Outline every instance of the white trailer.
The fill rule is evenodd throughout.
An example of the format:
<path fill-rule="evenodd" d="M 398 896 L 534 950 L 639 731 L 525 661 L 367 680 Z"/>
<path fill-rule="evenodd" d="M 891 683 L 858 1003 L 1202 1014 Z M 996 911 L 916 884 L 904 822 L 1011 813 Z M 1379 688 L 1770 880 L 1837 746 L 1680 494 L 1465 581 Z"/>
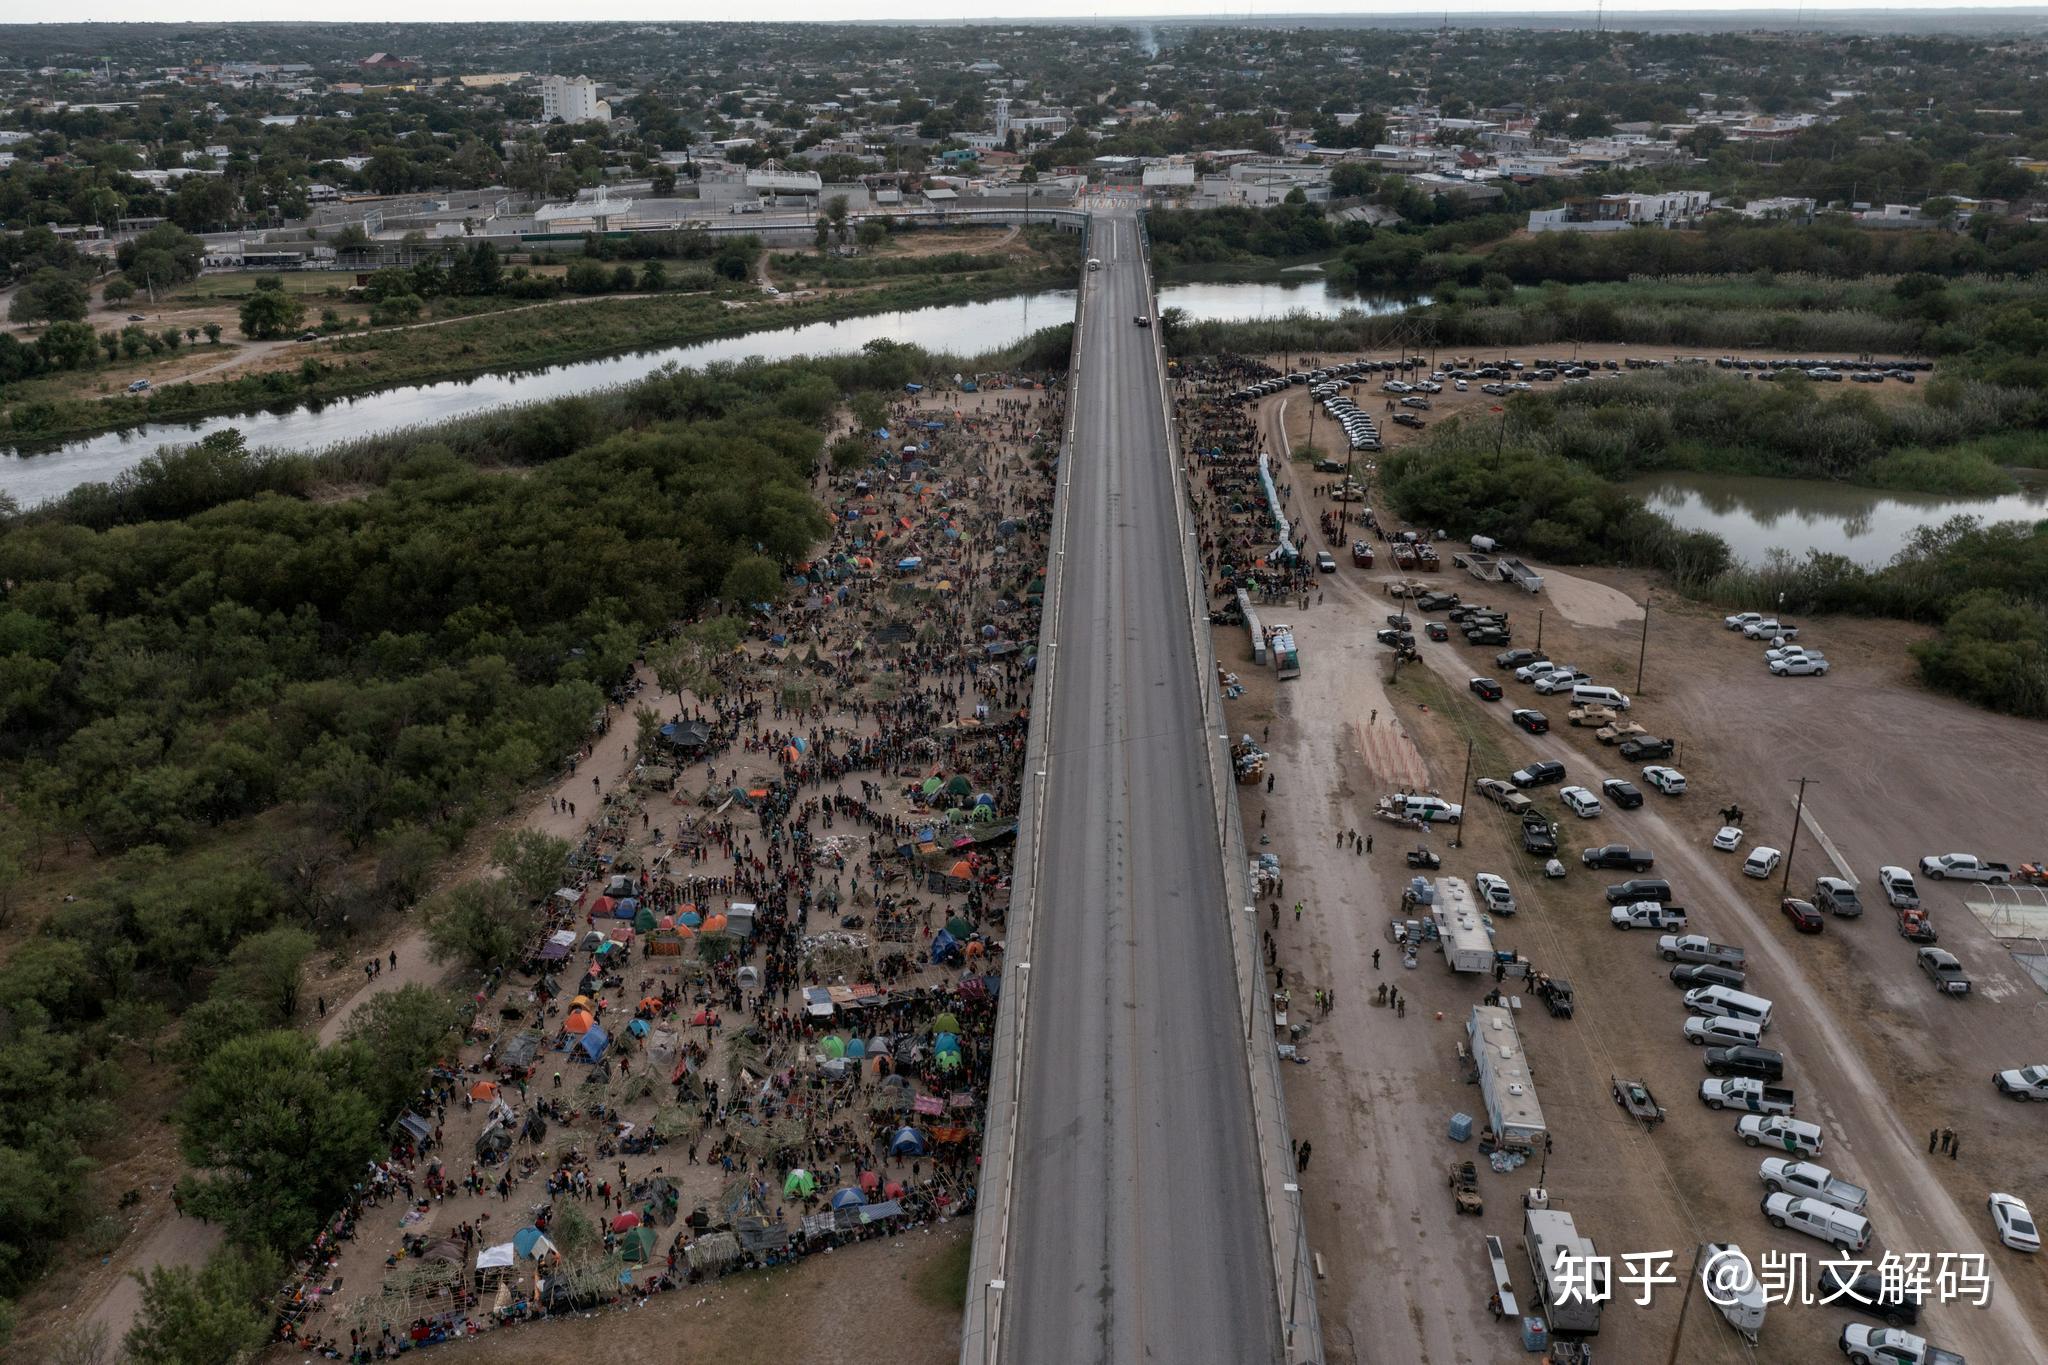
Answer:
<path fill-rule="evenodd" d="M 1467 883 L 1462 878 L 1438 877 L 1431 912 L 1438 930 L 1439 940 L 1446 961 L 1452 971 L 1485 973 L 1491 969 L 1494 959 L 1492 939 Z"/>
<path fill-rule="evenodd" d="M 1499 1141 L 1508 1146 L 1531 1147 L 1542 1139 L 1546 1127 L 1528 1066 L 1511 1013 L 1504 1006 L 1474 1006 L 1468 1021 L 1468 1037 L 1490 1126 Z"/>
<path fill-rule="evenodd" d="M 1525 1246 L 1530 1260 L 1537 1298 L 1552 1333 L 1582 1336 L 1598 1333 L 1602 1302 L 1609 1290 L 1604 1269 L 1590 1240 L 1579 1235 L 1570 1213 L 1561 1210 L 1525 1208 Z"/>

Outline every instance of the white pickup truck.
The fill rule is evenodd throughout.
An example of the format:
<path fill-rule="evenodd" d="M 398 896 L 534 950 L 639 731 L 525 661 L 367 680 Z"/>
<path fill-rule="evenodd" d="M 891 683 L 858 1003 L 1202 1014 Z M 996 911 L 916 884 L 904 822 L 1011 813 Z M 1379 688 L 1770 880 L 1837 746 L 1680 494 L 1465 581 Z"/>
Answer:
<path fill-rule="evenodd" d="M 1793 1088 L 1769 1085 L 1756 1078 L 1706 1079 L 1699 1085 L 1699 1097 L 1711 1110 L 1736 1109 L 1762 1114 L 1793 1114 L 1795 1106 Z"/>
<path fill-rule="evenodd" d="M 2000 1092 L 2015 1100 L 2048 1101 L 2048 1066 L 2037 1065 L 2019 1069 L 2002 1071 L 1994 1075 L 1995 1085 Z"/>
<path fill-rule="evenodd" d="M 1818 1125 L 1782 1115 L 1746 1115 L 1739 1119 L 1735 1130 L 1746 1144 L 1753 1147 L 1770 1146 L 1798 1156 L 1818 1156 L 1824 1145 L 1824 1134 Z"/>
<path fill-rule="evenodd" d="M 1896 1328 L 1880 1328 L 1851 1322 L 1843 1328 L 1838 1345 L 1853 1365 L 1968 1365 L 1963 1356 L 1931 1345 L 1925 1339 Z"/>
<path fill-rule="evenodd" d="M 1684 929 L 1689 921 L 1683 907 L 1655 902 L 1637 902 L 1631 904 L 1612 907 L 1610 911 L 1610 921 L 1614 928 L 1625 930 L 1633 928 L 1671 929 Z"/>
<path fill-rule="evenodd" d="M 2012 870 L 2007 864 L 1988 861 L 1967 852 L 1924 856 L 1920 861 L 1920 871 L 1933 880 L 1951 879 L 1976 881 L 1999 885 L 2007 884 L 2012 878 Z"/>
<path fill-rule="evenodd" d="M 1773 1157 L 1762 1160 L 1759 1173 L 1763 1184 L 1773 1193 L 1783 1192 L 1817 1199 L 1853 1213 L 1864 1213 L 1868 1200 L 1868 1192 L 1862 1187 L 1836 1177 L 1827 1167 L 1814 1163 Z"/>
<path fill-rule="evenodd" d="M 1710 963 L 1740 969 L 1745 962 L 1745 951 L 1739 946 L 1716 943 L 1703 934 L 1681 936 L 1667 935 L 1659 938 L 1658 946 L 1661 957 L 1668 962 Z"/>

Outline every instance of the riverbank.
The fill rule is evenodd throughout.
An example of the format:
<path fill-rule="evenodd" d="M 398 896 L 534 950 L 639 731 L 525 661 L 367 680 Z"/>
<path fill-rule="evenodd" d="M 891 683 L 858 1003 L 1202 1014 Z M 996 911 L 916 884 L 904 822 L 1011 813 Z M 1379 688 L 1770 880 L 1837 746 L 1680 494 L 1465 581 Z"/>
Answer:
<path fill-rule="evenodd" d="M 164 421 L 179 421 L 347 398 L 387 388 L 568 362 L 852 317 L 1071 286 L 1079 268 L 1078 243 L 1060 235 L 1024 248 L 1009 267 L 819 291 L 811 296 L 766 297 L 753 285 L 703 293 L 592 299 L 570 297 L 522 312 L 515 324 L 496 311 L 426 326 L 387 329 L 280 347 L 232 378 L 203 383 L 173 383 L 132 398 L 31 399 L 0 410 L 0 441 L 28 449 L 58 440 Z"/>

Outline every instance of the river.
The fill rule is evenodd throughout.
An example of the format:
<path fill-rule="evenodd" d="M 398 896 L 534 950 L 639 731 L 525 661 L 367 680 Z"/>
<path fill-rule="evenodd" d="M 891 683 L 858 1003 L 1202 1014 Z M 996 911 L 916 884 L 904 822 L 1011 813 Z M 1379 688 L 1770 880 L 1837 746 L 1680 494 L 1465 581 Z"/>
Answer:
<path fill-rule="evenodd" d="M 1681 472 L 1647 475 L 1622 485 L 1681 528 L 1714 532 L 1728 543 L 1737 559 L 1752 565 L 1763 563 L 1776 548 L 1802 559 L 1810 549 L 1841 555 L 1864 567 L 1883 567 L 1904 547 L 1915 530 L 1964 514 L 1990 522 L 2048 518 L 2048 471 L 2013 471 L 2023 486 L 2015 493 L 1989 497 L 1893 492 L 1822 481 Z"/>
<path fill-rule="evenodd" d="M 543 367 L 395 387 L 322 403 L 180 421 L 161 422 L 76 439 L 41 451 L 0 455 L 0 488 L 26 508 L 61 495 L 81 483 L 109 480 L 165 444 L 193 442 L 223 428 L 238 428 L 254 448 L 316 450 L 364 436 L 464 417 L 512 403 L 541 401 L 632 382 L 665 365 L 693 366 L 758 357 L 775 360 L 855 351 L 877 337 L 911 341 L 934 351 L 976 354 L 1006 346 L 1040 329 L 1072 321 L 1075 297 L 1072 290 L 1052 290 L 977 302 L 881 313 Z M 1182 309 L 1196 320 L 1274 317 L 1293 311 L 1331 317 L 1348 310 L 1389 313 L 1409 306 L 1406 297 L 1343 295 L 1317 274 L 1282 281 L 1193 283 L 1162 288 L 1158 305 Z"/>

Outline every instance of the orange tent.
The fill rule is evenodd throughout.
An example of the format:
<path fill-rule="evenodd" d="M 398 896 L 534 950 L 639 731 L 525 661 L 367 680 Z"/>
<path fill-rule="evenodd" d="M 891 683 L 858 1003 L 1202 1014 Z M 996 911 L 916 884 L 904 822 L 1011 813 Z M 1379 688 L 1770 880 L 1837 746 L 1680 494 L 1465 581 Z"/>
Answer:
<path fill-rule="evenodd" d="M 658 1012 L 664 1008 L 664 1001 L 658 996 L 650 996 L 642 999 L 637 1008 Z"/>
<path fill-rule="evenodd" d="M 948 875 L 957 879 L 971 879 L 974 874 L 974 866 L 967 860 L 963 859 L 954 863 Z"/>
<path fill-rule="evenodd" d="M 589 1010 L 593 1004 L 587 995 L 579 994 L 570 1001 L 571 1010 Z"/>
<path fill-rule="evenodd" d="M 570 1033 L 580 1035 L 587 1032 L 594 1024 L 593 1016 L 586 1010 L 578 1009 L 570 1012 L 565 1021 L 564 1028 Z"/>
<path fill-rule="evenodd" d="M 707 933 L 713 933 L 721 931 L 727 927 L 728 919 L 726 915 L 721 913 L 710 916 L 703 925 L 703 931 Z"/>
<path fill-rule="evenodd" d="M 499 1086 L 495 1081 L 487 1080 L 480 1080 L 470 1088 L 469 1095 L 472 1100 L 481 1101 L 488 1101 L 496 1098 L 499 1093 Z"/>

